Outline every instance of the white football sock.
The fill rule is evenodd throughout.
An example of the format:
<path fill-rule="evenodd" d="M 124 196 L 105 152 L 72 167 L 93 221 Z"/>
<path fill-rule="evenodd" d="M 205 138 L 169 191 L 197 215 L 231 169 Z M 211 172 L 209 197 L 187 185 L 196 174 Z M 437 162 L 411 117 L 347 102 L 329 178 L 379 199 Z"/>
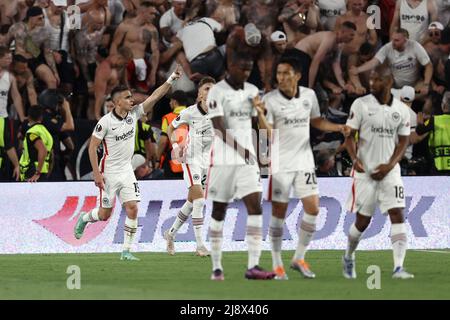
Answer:
<path fill-rule="evenodd" d="M 282 240 L 283 232 L 284 220 L 273 216 L 271 217 L 269 233 L 271 241 L 271 248 L 273 268 L 274 270 L 278 267 L 282 267 L 283 265 L 281 254 L 282 248 Z"/>
<path fill-rule="evenodd" d="M 315 215 L 311 215 L 305 212 L 303 216 L 301 224 L 299 229 L 298 242 L 297 248 L 294 256 L 294 260 L 300 260 L 304 259 L 305 253 L 315 231 L 316 226 L 316 222 L 317 216 Z"/>
<path fill-rule="evenodd" d="M 248 247 L 248 269 L 250 269 L 258 265 L 259 265 L 259 261 L 261 253 L 262 247 L 262 225 L 263 223 L 261 214 L 257 215 L 248 215 L 247 220 L 246 239 Z"/>
<path fill-rule="evenodd" d="M 192 211 L 193 207 L 192 203 L 188 201 L 186 201 L 178 213 L 178 214 L 173 224 L 169 230 L 169 234 L 170 236 L 174 236 L 188 218 Z"/>
<path fill-rule="evenodd" d="M 123 250 L 125 251 L 129 251 L 134 240 L 135 235 L 137 230 L 138 220 L 136 219 L 131 219 L 127 217 L 125 221 L 124 232 L 124 237 Z"/>
<path fill-rule="evenodd" d="M 203 209 L 205 200 L 204 198 L 194 199 L 193 201 L 192 220 L 197 247 L 205 245 L 203 244 L 202 235 L 202 229 L 204 221 L 203 214 Z"/>
<path fill-rule="evenodd" d="M 89 213 L 85 213 L 82 217 L 82 220 L 85 222 L 89 222 L 93 223 L 100 220 L 99 215 L 98 217 L 99 208 L 93 208 Z"/>
<path fill-rule="evenodd" d="M 361 238 L 363 232 L 359 231 L 356 227 L 354 222 L 349 229 L 348 240 L 347 248 L 345 252 L 345 258 L 348 259 L 354 259 L 355 256 L 354 253 L 358 245 Z"/>
<path fill-rule="evenodd" d="M 213 271 L 217 269 L 223 270 L 222 263 L 221 264 L 222 253 L 221 249 L 223 238 L 223 229 L 224 221 L 218 221 L 211 217 L 209 232 L 209 239 L 211 246 L 211 256 L 213 268 Z"/>
<path fill-rule="evenodd" d="M 393 251 L 394 267 L 394 271 L 398 267 L 403 267 L 404 260 L 406 255 L 407 245 L 407 240 L 406 227 L 405 223 L 399 223 L 395 224 L 392 224 L 391 229 L 391 233 L 390 233 Z"/>

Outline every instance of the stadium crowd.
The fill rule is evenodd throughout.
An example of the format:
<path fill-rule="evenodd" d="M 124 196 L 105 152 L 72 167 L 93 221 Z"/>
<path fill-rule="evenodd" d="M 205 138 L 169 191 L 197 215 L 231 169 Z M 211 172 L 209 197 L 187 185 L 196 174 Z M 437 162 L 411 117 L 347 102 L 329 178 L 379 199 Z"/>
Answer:
<path fill-rule="evenodd" d="M 128 85 L 132 90 L 134 102 L 140 103 L 175 70 L 177 63 L 183 67 L 183 76 L 174 85 L 172 93 L 158 103 L 153 113 L 146 115 L 138 122 L 133 167 L 138 179 L 155 179 L 182 178 L 181 166 L 174 165 L 170 157 L 171 145 L 167 135 L 168 126 L 184 108 L 195 103 L 198 82 L 206 76 L 219 80 L 224 77 L 227 64 L 235 52 L 251 55 L 256 62 L 248 81 L 258 87 L 262 95 L 277 86 L 274 71 L 280 58 L 289 56 L 300 60 L 302 67 L 301 85 L 314 89 L 318 97 L 322 116 L 334 123 L 345 124 L 351 104 L 356 98 L 369 93 L 369 74 L 377 65 L 385 63 L 391 68 L 394 78 L 394 95 L 410 106 L 411 128 L 410 146 L 401 164 L 403 175 L 449 174 L 450 170 L 450 2 L 445 0 L 181 0 L 2 0 L 0 6 L 0 181 L 56 181 L 76 179 L 70 163 L 73 159 L 79 120 L 90 120 L 93 124 L 113 107 L 109 93 L 119 84 Z M 344 138 L 341 133 L 322 133 L 311 128 L 318 176 L 349 176 L 352 164 L 342 144 Z"/>

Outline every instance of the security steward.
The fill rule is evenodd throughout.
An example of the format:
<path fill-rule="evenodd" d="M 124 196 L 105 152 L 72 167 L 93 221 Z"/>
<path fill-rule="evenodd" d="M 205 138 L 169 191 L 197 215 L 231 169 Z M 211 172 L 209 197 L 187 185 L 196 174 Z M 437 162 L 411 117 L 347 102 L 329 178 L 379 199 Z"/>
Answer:
<path fill-rule="evenodd" d="M 416 129 L 416 132 L 420 135 L 429 132 L 428 144 L 431 157 L 434 167 L 434 174 L 442 175 L 446 175 L 450 174 L 450 91 L 448 91 L 443 95 L 442 104 L 442 115 L 434 115 L 427 121 L 423 124 L 419 124 Z"/>
<path fill-rule="evenodd" d="M 43 108 L 40 106 L 33 106 L 28 111 L 29 124 L 30 128 L 26 131 L 23 143 L 23 152 L 20 161 L 20 180 L 29 182 L 46 181 L 48 176 L 52 169 L 53 151 L 53 137 L 42 123 L 43 115 Z"/>
<path fill-rule="evenodd" d="M 181 164 L 177 161 L 172 161 L 171 156 L 172 146 L 169 138 L 167 135 L 167 130 L 172 121 L 177 118 L 180 113 L 185 109 L 188 103 L 188 96 L 183 91 L 177 90 L 171 94 L 170 99 L 170 105 L 172 112 L 167 114 L 162 118 L 161 133 L 158 145 L 158 158 L 160 158 L 160 168 L 164 170 L 164 178 L 169 179 L 183 179 L 183 170 Z"/>

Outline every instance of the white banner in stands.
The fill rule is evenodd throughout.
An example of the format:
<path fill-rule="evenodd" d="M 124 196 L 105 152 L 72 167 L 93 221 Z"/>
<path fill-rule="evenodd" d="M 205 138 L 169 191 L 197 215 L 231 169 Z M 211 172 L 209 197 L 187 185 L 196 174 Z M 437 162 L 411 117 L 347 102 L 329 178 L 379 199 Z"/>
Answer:
<path fill-rule="evenodd" d="M 123 241 L 123 229 L 125 214 L 117 204 L 110 220 L 89 225 L 82 240 L 76 240 L 73 235 L 73 227 L 80 212 L 89 210 L 96 206 L 97 189 L 92 182 L 68 182 L 64 183 L 14 183 L 0 184 L 3 200 L 0 204 L 0 254 L 35 253 L 69 253 L 120 252 Z M 409 248 L 422 249 L 450 248 L 450 188 L 449 177 L 405 177 L 406 210 Z M 166 245 L 162 235 L 164 230 L 170 227 L 174 220 L 178 209 L 184 202 L 187 190 L 184 181 L 140 181 L 142 201 L 139 205 L 139 213 L 138 230 L 133 251 L 164 252 Z M 346 214 L 345 203 L 351 187 L 351 178 L 325 178 L 319 180 L 321 196 L 321 209 L 317 225 L 317 231 L 311 244 L 310 249 L 344 249 L 346 245 L 346 235 L 350 226 L 354 219 L 354 214 Z M 245 236 L 246 212 L 242 202 L 236 202 L 229 207 L 225 223 L 223 247 L 225 251 L 246 250 Z M 358 249 L 374 250 L 391 248 L 389 235 L 390 223 L 385 216 L 377 212 Z M 297 224 L 303 213 L 301 203 L 297 200 L 291 200 L 284 230 L 284 249 L 295 250 L 297 239 Z M 176 251 L 183 252 L 195 250 L 194 233 L 189 219 L 177 234 Z M 269 202 L 263 201 L 264 221 L 264 250 L 270 250 L 268 231 L 271 207 Z M 204 232 L 206 238 L 212 203 L 207 203 Z M 267 180 L 264 184 L 266 190 Z"/>

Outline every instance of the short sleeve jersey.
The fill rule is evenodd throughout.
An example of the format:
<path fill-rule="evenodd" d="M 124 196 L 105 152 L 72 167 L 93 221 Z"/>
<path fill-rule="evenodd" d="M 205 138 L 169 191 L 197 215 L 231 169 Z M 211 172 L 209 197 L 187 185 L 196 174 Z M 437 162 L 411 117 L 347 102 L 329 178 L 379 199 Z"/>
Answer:
<path fill-rule="evenodd" d="M 314 169 L 315 165 L 310 143 L 310 120 L 314 118 L 320 117 L 320 110 L 317 98 L 315 92 L 309 88 L 299 87 L 297 96 L 290 99 L 277 89 L 272 91 L 265 95 L 263 99 L 267 112 L 267 120 L 273 127 L 271 162 L 271 166 L 273 173 L 280 172 L 285 172 Z"/>
<path fill-rule="evenodd" d="M 419 78 L 419 64 L 424 66 L 430 62 L 430 59 L 426 51 L 421 44 L 412 40 L 408 40 L 404 51 L 400 52 L 393 48 L 392 42 L 386 44 L 379 50 L 375 56 L 376 59 L 382 64 L 387 60 L 392 71 L 396 87 L 400 88 L 406 85 L 414 85 Z"/>
<path fill-rule="evenodd" d="M 255 156 L 252 135 L 252 117 L 256 117 L 257 113 L 252 104 L 252 99 L 257 96 L 259 92 L 257 87 L 252 84 L 245 82 L 243 89 L 237 90 L 230 86 L 226 80 L 222 80 L 212 87 L 209 92 L 207 102 L 210 119 L 217 117 L 223 116 L 225 128 L 230 135 L 244 148 L 248 149 L 251 154 Z M 241 165 L 245 164 L 245 160 L 230 145 L 225 143 L 215 130 L 215 136 L 211 152 L 211 165 L 217 166 L 224 165 Z"/>
<path fill-rule="evenodd" d="M 98 122 L 92 135 L 101 140 L 103 144 L 103 156 L 100 162 L 100 172 L 107 174 L 121 173 L 125 171 L 133 172 L 131 164 L 131 159 L 134 152 L 136 128 L 136 124 L 138 120 L 144 113 L 143 105 L 140 104 L 136 106 L 123 118 L 118 115 L 114 109 L 109 113 L 103 116 Z"/>
<path fill-rule="evenodd" d="M 172 122 L 173 127 L 177 128 L 184 124 L 189 125 L 189 130 L 187 143 L 185 147 L 186 159 L 186 163 L 198 165 L 201 167 L 205 168 L 209 166 L 210 154 L 211 147 L 214 135 L 212 124 L 207 113 L 202 109 L 200 105 L 195 104 L 182 111 L 178 117 Z"/>
<path fill-rule="evenodd" d="M 410 136 L 410 114 L 407 106 L 402 102 L 394 97 L 390 105 L 382 105 L 371 93 L 355 100 L 352 105 L 347 125 L 354 129 L 359 131 L 357 156 L 362 161 L 366 175 L 370 175 L 379 165 L 388 163 L 394 151 L 399 136 Z"/>

